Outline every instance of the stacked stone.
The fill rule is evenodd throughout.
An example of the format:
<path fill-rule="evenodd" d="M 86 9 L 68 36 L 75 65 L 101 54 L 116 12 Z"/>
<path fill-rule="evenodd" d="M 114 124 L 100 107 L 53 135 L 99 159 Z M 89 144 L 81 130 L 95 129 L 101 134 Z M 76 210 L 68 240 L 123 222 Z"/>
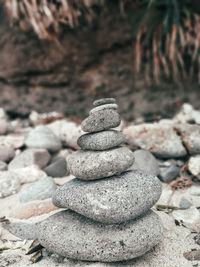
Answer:
<path fill-rule="evenodd" d="M 82 127 L 83 131 L 88 132 L 80 137 L 76 143 L 82 148 L 68 157 L 68 164 L 71 172 L 76 178 L 70 181 L 58 188 L 53 198 L 53 202 L 56 206 L 68 209 L 57 213 L 38 225 L 38 238 L 42 245 L 51 251 L 69 258 L 91 261 L 113 262 L 131 259 L 140 256 L 153 247 L 162 239 L 162 224 L 157 214 L 152 211 L 151 207 L 156 203 L 160 196 L 161 192 L 161 185 L 157 177 L 145 174 L 139 171 L 128 171 L 134 161 L 134 157 L 132 151 L 122 145 L 125 141 L 125 137 L 121 132 L 111 129 L 120 125 L 120 120 L 115 99 L 111 98 L 97 100 L 93 103 L 95 107 L 90 111 L 89 117 L 82 122 Z"/>

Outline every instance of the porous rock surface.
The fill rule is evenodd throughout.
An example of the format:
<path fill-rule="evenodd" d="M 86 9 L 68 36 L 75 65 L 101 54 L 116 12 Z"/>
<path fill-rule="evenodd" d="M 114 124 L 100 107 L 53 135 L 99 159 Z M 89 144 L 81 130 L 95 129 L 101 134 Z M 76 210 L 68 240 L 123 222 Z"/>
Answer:
<path fill-rule="evenodd" d="M 162 192 L 161 184 L 157 177 L 145 174 L 139 171 L 129 172 L 124 173 L 119 176 L 113 176 L 108 179 L 102 179 L 90 182 L 78 179 L 74 179 L 66 183 L 57 190 L 53 198 L 53 202 L 57 207 L 66 208 L 76 211 L 78 213 L 97 221 L 105 223 L 121 223 L 135 218 L 141 215 L 141 210 L 143 214 L 154 205 L 158 200 Z"/>
<path fill-rule="evenodd" d="M 70 171 L 75 177 L 85 180 L 93 180 L 111 176 L 122 172 L 128 169 L 132 165 L 134 161 L 134 157 L 132 152 L 128 148 L 124 147 L 119 147 L 121 148 L 112 149 L 104 151 L 84 151 L 80 150 L 75 152 L 68 156 L 67 161 Z"/>
<path fill-rule="evenodd" d="M 116 111 L 112 109 L 104 109 L 106 110 L 101 110 L 92 114 L 83 121 L 81 127 L 82 125 L 82 130 L 86 132 L 97 132 L 102 131 L 107 129 L 116 127 L 120 125 L 120 117 L 117 111 Z"/>
<path fill-rule="evenodd" d="M 143 216 L 135 220 L 120 224 L 108 225 L 96 222 L 93 221 L 74 212 L 69 210 L 65 210 L 57 213 L 51 216 L 42 222 L 37 224 L 37 235 L 40 243 L 50 251 L 69 258 L 91 261 L 95 261 L 112 262 L 124 260 L 140 256 L 155 246 L 160 240 L 162 235 L 163 229 L 159 216 L 150 210 Z"/>
<path fill-rule="evenodd" d="M 109 148 L 118 146 L 124 143 L 125 143 L 125 137 L 122 132 L 121 132 L 114 130 L 107 130 L 105 131 L 100 131 L 102 132 L 83 134 L 85 135 L 80 136 L 78 140 L 77 139 L 77 144 L 84 150 L 95 150 L 99 151 L 109 149 Z"/>

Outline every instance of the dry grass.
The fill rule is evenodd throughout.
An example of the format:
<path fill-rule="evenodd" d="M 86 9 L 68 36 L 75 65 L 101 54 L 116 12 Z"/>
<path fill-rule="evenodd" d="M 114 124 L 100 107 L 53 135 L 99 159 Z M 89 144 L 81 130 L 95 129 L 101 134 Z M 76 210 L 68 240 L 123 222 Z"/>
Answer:
<path fill-rule="evenodd" d="M 79 26 L 79 19 L 82 17 L 89 22 L 92 20 L 93 15 L 93 11 L 91 7 L 93 1 L 87 0 L 4 0 L 6 8 L 8 14 L 13 20 L 18 21 L 20 26 L 23 30 L 27 29 L 28 25 L 32 25 L 31 26 L 40 39 L 51 39 L 54 33 L 58 34 L 61 25 L 63 24 L 67 25 L 72 28 Z"/>

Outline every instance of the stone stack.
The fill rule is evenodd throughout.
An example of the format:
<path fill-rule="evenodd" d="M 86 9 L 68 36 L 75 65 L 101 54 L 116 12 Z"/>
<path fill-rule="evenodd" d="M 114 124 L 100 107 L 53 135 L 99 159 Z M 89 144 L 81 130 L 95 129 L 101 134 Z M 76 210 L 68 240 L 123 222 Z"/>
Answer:
<path fill-rule="evenodd" d="M 71 172 L 76 178 L 70 181 L 58 188 L 53 198 L 53 202 L 56 206 L 67 209 L 51 216 L 46 220 L 38 224 L 38 237 L 41 244 L 49 250 L 69 258 L 90 261 L 113 262 L 131 259 L 140 256 L 156 245 L 162 239 L 162 224 L 157 214 L 152 211 L 151 207 L 156 203 L 160 196 L 161 192 L 161 185 L 157 177 L 143 173 L 136 170 L 132 171 L 128 171 L 134 161 L 134 155 L 128 148 L 121 146 L 125 141 L 125 137 L 121 132 L 111 129 L 120 125 L 120 120 L 115 99 L 111 98 L 97 100 L 93 103 L 95 107 L 90 111 L 89 117 L 82 122 L 82 127 L 83 131 L 88 132 L 80 137 L 77 143 L 82 148 L 68 157 L 68 164 Z"/>

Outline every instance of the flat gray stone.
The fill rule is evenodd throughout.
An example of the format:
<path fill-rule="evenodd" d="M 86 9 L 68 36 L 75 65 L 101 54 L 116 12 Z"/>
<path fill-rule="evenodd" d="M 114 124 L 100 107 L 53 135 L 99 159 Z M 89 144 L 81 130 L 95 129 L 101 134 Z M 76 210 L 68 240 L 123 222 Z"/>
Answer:
<path fill-rule="evenodd" d="M 33 183 L 27 185 L 19 192 L 19 196 L 20 202 L 24 203 L 27 202 L 35 200 L 43 200 L 49 198 L 51 198 L 56 189 L 56 185 L 54 181 L 51 177 L 45 177 Z"/>
<path fill-rule="evenodd" d="M 110 148 L 116 147 L 124 143 L 125 143 L 125 136 L 121 132 L 113 130 L 108 130 L 104 131 L 95 133 L 90 133 L 82 135 L 77 141 L 77 144 L 84 150 L 97 150 L 101 151 L 102 150 L 106 150 Z"/>
<path fill-rule="evenodd" d="M 2 223 L 3 227 L 6 229 L 11 233 L 16 236 L 20 238 L 20 239 L 33 240 L 37 239 L 36 224 L 34 223 L 16 222 L 11 222 L 9 223 Z"/>
<path fill-rule="evenodd" d="M 160 172 L 159 166 L 157 161 L 155 157 L 152 154 L 152 153 L 146 150 L 137 150 L 133 152 L 135 160 L 133 164 L 130 169 L 133 170 L 140 170 L 148 174 L 154 175 L 157 176 Z"/>
<path fill-rule="evenodd" d="M 120 125 L 120 117 L 117 111 L 112 109 L 107 109 L 105 110 L 101 110 L 91 115 L 84 120 L 81 125 L 83 131 L 88 132 L 97 132 L 105 130 L 112 128 L 114 128 Z"/>
<path fill-rule="evenodd" d="M 45 220 L 37 224 L 37 233 L 39 241 L 42 245 L 50 251 L 69 258 L 90 261 L 113 262 L 131 259 L 142 255 L 151 249 L 162 240 L 163 227 L 159 216 L 150 210 L 143 217 L 118 225 L 108 225 L 95 222 L 69 210 L 56 213 Z"/>
<path fill-rule="evenodd" d="M 95 100 L 93 103 L 94 106 L 98 106 L 106 104 L 116 103 L 116 99 L 112 98 L 101 98 L 103 99 Z"/>
<path fill-rule="evenodd" d="M 118 105 L 116 104 L 103 104 L 105 105 L 101 105 L 94 108 L 89 112 L 90 115 L 94 114 L 96 112 L 101 111 L 99 110 L 112 109 L 117 110 L 118 109 Z"/>
<path fill-rule="evenodd" d="M 53 177 L 63 177 L 67 175 L 68 173 L 66 159 L 64 158 L 59 158 L 54 162 L 52 163 L 44 169 L 44 170 L 48 176 Z"/>
<path fill-rule="evenodd" d="M 132 151 L 125 147 L 118 148 L 104 151 L 84 151 L 80 150 L 75 152 L 68 156 L 67 161 L 69 168 L 70 172 L 77 178 L 85 180 L 93 180 L 111 176 L 117 174 L 119 174 L 128 169 L 132 165 L 134 161 L 134 157 Z"/>
<path fill-rule="evenodd" d="M 50 155 L 47 150 L 43 149 L 28 149 L 26 150 L 25 150 L 18 155 L 10 162 L 8 168 L 10 169 L 8 170 L 13 170 L 26 167 L 30 165 L 34 165 L 34 164 L 41 168 L 45 167 L 49 161 L 50 159 Z"/>
<path fill-rule="evenodd" d="M 38 126 L 30 132 L 25 142 L 26 146 L 30 148 L 41 148 L 49 150 L 51 152 L 56 152 L 60 150 L 61 148 L 61 142 L 59 138 L 47 127 L 42 125 L 40 125 Z"/>
<path fill-rule="evenodd" d="M 15 154 L 15 149 L 14 151 L 13 147 L 4 145 L 0 145 L 0 160 L 4 162 L 7 162 L 14 158 Z"/>
<path fill-rule="evenodd" d="M 77 179 L 73 179 L 57 189 L 53 197 L 53 202 L 56 206 L 73 210 L 87 217 L 100 222 L 112 224 L 124 222 L 133 219 L 146 212 L 157 202 L 161 194 L 162 188 L 161 183 L 157 177 L 150 175 L 148 175 L 138 171 L 127 172 L 119 176 L 115 176 L 108 178 L 89 182 Z"/>
<path fill-rule="evenodd" d="M 7 169 L 7 164 L 5 162 L 1 161 L 0 162 L 0 171 L 8 170 Z"/>

